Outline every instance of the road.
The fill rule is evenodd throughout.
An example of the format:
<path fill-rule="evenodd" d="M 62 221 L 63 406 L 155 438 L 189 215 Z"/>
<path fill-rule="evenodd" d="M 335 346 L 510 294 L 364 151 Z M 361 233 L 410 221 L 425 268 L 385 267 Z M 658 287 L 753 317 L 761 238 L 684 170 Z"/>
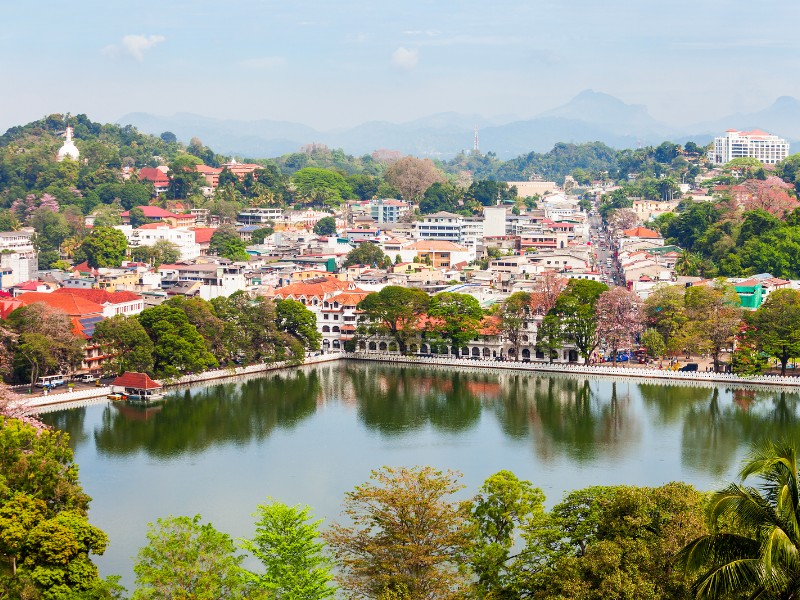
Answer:
<path fill-rule="evenodd" d="M 606 282 L 611 287 L 624 284 L 612 251 L 610 248 L 610 241 L 606 233 L 603 229 L 602 220 L 599 214 L 595 213 L 589 217 L 590 229 L 594 239 L 592 243 L 596 252 L 597 260 L 597 269 L 608 278 Z M 613 266 L 609 268 L 606 261 L 611 258 Z"/>

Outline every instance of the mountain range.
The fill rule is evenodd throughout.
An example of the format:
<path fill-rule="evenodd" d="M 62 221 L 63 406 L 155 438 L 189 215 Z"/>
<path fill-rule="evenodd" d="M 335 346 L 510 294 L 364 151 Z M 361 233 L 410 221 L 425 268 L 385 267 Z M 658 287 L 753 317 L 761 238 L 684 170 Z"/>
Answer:
<path fill-rule="evenodd" d="M 476 115 L 451 112 L 437 114 L 403 123 L 372 121 L 349 128 L 321 131 L 300 123 L 269 120 L 223 120 L 187 113 L 163 116 L 146 113 L 129 113 L 116 121 L 121 125 L 131 124 L 143 132 L 157 135 L 169 130 L 187 144 L 192 137 L 199 137 L 204 144 L 225 155 L 254 158 L 271 157 L 298 151 L 305 144 L 322 143 L 354 155 L 368 154 L 380 147 L 418 156 L 447 159 L 464 150 L 472 149 L 475 126 L 479 128 L 480 150 L 495 152 L 500 159 L 507 159 L 533 151 L 546 152 L 559 142 L 581 142 L 601 141 L 614 148 L 633 148 L 643 145 L 656 145 L 666 140 L 681 143 L 691 140 L 703 145 L 729 128 L 747 130 L 758 128 L 777 134 L 791 142 L 800 140 L 800 100 L 787 96 L 780 97 L 771 105 L 757 112 L 736 114 L 684 128 L 671 127 L 654 119 L 644 105 L 628 104 L 609 94 L 585 90 L 565 104 L 546 111 L 530 119 L 505 122 Z"/>

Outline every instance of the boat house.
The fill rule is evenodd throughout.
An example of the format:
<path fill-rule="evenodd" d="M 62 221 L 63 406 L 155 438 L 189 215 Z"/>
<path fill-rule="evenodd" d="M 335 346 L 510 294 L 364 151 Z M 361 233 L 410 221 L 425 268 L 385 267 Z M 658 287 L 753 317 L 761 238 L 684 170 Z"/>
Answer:
<path fill-rule="evenodd" d="M 126 372 L 114 380 L 111 385 L 114 392 L 122 394 L 127 401 L 138 402 L 150 402 L 158 400 L 164 397 L 162 385 L 156 381 L 152 380 L 146 373 L 130 372 Z"/>

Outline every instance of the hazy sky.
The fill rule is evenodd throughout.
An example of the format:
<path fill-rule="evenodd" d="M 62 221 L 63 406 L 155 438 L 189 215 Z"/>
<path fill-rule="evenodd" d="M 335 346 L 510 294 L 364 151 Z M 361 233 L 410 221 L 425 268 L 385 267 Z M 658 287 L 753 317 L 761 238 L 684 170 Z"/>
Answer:
<path fill-rule="evenodd" d="M 587 87 L 614 95 L 626 102 L 646 104 L 655 118 L 671 124 L 684 124 L 762 108 L 781 95 L 800 96 L 800 46 L 797 28 L 800 6 L 797 0 L 674 0 L 670 2 L 611 0 L 407 0 L 396 2 L 377 0 L 240 0 L 236 1 L 172 0 L 125 2 L 97 0 L 18 2 L 3 0 L 0 7 L 0 130 L 56 112 L 86 113 L 93 120 L 107 122 L 134 110 L 167 115 L 182 111 L 223 118 L 264 118 L 302 122 L 326 130 L 373 120 L 400 122 L 443 111 L 526 118 L 563 103 Z"/>

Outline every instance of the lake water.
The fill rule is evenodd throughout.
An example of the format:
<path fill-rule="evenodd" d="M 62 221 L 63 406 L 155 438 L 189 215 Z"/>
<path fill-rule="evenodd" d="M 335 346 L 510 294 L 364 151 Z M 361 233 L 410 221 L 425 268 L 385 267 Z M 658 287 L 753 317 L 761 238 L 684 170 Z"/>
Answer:
<path fill-rule="evenodd" d="M 426 465 L 463 472 L 464 493 L 472 495 L 489 475 L 504 468 L 542 488 L 551 506 L 568 490 L 602 484 L 658 485 L 678 479 L 709 490 L 735 478 L 739 463 L 752 441 L 798 432 L 798 394 L 779 390 L 743 390 L 720 385 L 688 386 L 638 380 L 387 366 L 375 363 L 339 362 L 272 374 L 245 381 L 199 386 L 171 393 L 162 405 L 145 409 L 112 402 L 44 414 L 42 419 L 70 434 L 84 489 L 93 497 L 89 520 L 109 534 L 110 547 L 97 561 L 103 574 L 119 574 L 131 590 L 133 557 L 145 541 L 146 524 L 162 516 L 198 514 L 235 537 L 252 535 L 255 507 L 270 497 L 290 504 L 305 503 L 327 521 L 338 518 L 343 494 L 368 479 L 371 470 L 386 465 Z"/>

